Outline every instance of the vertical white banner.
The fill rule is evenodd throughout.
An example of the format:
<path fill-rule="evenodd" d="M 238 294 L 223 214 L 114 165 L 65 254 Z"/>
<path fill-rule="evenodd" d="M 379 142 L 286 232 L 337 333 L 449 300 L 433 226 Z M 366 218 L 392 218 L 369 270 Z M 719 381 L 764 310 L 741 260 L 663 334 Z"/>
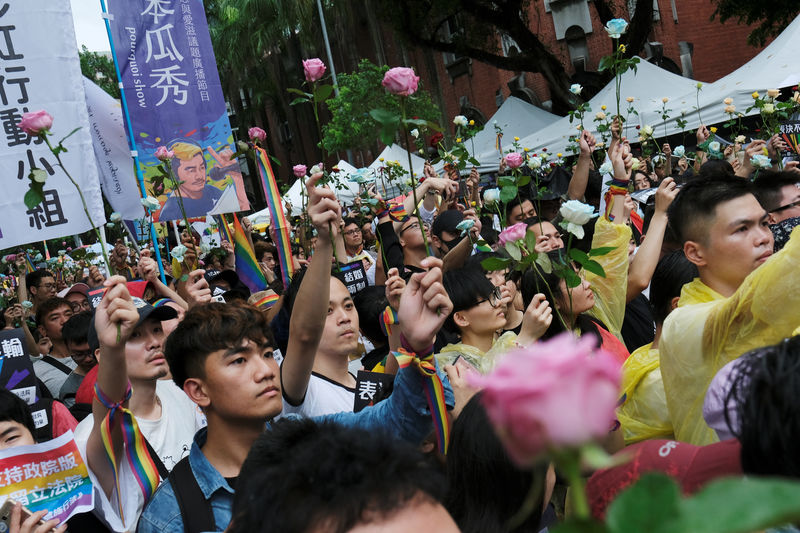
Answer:
<path fill-rule="evenodd" d="M 114 211 L 119 213 L 124 220 L 138 220 L 145 216 L 143 207 L 140 201 L 140 190 L 135 173 L 134 165 L 125 131 L 121 103 L 84 76 L 83 80 L 91 134 L 103 193 Z"/>
<path fill-rule="evenodd" d="M 0 141 L 0 176 L 4 177 L 0 199 L 0 249 L 79 233 L 90 229 L 90 224 L 84 212 L 79 194 L 45 144 L 25 134 L 17 125 L 23 113 L 44 110 L 55 118 L 49 139 L 53 145 L 75 128 L 81 129 L 64 142 L 67 152 L 61 154 L 62 161 L 82 191 L 95 223 L 105 224 L 101 194 L 92 143 L 69 0 L 0 1 L 0 120 L 3 126 Z M 44 187 L 44 201 L 31 210 L 26 207 L 23 198 L 28 189 L 30 171 L 33 167 L 45 170 L 48 177 Z"/>

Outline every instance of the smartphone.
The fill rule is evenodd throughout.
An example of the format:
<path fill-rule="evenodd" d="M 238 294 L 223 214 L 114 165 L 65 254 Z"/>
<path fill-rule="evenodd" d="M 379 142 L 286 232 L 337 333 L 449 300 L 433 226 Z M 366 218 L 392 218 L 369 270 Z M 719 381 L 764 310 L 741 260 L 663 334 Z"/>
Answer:
<path fill-rule="evenodd" d="M 16 501 L 8 497 L 0 508 L 0 533 L 7 533 L 10 529 L 11 514 L 16 502 Z M 31 511 L 26 508 L 23 505 L 21 511 L 20 524 L 32 515 Z"/>

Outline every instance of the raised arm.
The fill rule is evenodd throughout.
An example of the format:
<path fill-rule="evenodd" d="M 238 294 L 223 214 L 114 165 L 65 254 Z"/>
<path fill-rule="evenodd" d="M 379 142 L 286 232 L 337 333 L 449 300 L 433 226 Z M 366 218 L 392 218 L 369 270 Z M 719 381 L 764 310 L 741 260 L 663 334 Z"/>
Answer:
<path fill-rule="evenodd" d="M 570 180 L 567 193 L 569 199 L 579 200 L 583 199 L 588 182 L 589 172 L 592 160 L 592 154 L 596 141 L 592 134 L 586 130 L 583 130 L 579 139 L 580 152 L 575 170 Z"/>
<path fill-rule="evenodd" d="M 284 397 L 291 402 L 300 403 L 305 396 L 316 354 L 325 324 L 330 296 L 330 274 L 332 251 L 329 227 L 336 229 L 336 223 L 341 214 L 341 207 L 334 194 L 329 188 L 316 186 L 323 173 L 318 173 L 310 177 L 306 184 L 308 192 L 308 213 L 319 236 L 313 258 L 303 278 L 293 306 L 287 350 L 281 369 L 281 376 Z"/>
<path fill-rule="evenodd" d="M 150 255 L 150 251 L 146 249 L 141 251 L 139 262 L 137 268 L 139 276 L 143 279 L 151 283 L 155 289 L 156 293 L 161 296 L 172 300 L 187 311 L 190 306 L 178 293 L 167 286 L 160 280 L 158 267 L 156 262 Z"/>
<path fill-rule="evenodd" d="M 108 289 L 95 311 L 94 322 L 100 346 L 100 353 L 96 385 L 104 395 L 113 402 L 119 402 L 125 397 L 129 383 L 128 379 L 125 354 L 125 344 L 136 326 L 139 316 L 126 286 L 126 279 L 121 276 L 112 276 L 104 284 Z M 116 487 L 112 468 L 102 440 L 101 427 L 108 412 L 107 408 L 95 397 L 92 406 L 92 415 L 95 421 L 87 443 L 88 464 L 98 480 L 104 493 L 108 498 Z M 117 469 L 123 456 L 123 439 L 118 417 L 111 429 L 111 441 L 117 462 Z"/>

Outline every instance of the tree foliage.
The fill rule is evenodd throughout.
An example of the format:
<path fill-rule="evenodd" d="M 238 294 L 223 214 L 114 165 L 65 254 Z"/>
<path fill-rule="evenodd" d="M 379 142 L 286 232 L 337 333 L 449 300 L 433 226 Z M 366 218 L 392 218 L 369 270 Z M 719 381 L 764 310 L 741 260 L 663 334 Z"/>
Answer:
<path fill-rule="evenodd" d="M 374 145 L 375 141 L 379 136 L 380 125 L 370 114 L 371 109 L 384 109 L 399 114 L 400 110 L 398 99 L 388 94 L 380 84 L 389 66 L 378 66 L 363 58 L 354 73 L 338 75 L 339 89 L 339 96 L 329 99 L 327 103 L 333 119 L 323 127 L 323 141 L 327 150 L 331 152 L 349 149 L 366 149 Z M 436 122 L 440 117 L 440 112 L 427 91 L 421 88 L 409 101 L 408 116 Z"/>
<path fill-rule="evenodd" d="M 749 0 L 714 0 L 717 6 L 712 17 L 718 17 L 723 23 L 729 19 L 735 19 L 739 24 L 758 25 L 748 36 L 748 43 L 755 46 L 763 46 L 770 37 L 776 36 L 787 27 L 800 12 L 800 4 L 795 0 L 774 0 L 770 2 L 768 8 L 763 4 Z"/>
<path fill-rule="evenodd" d="M 84 76 L 90 79 L 110 95 L 119 100 L 120 94 L 115 67 L 111 58 L 96 52 L 90 52 L 84 44 L 79 52 L 79 56 L 81 71 Z"/>

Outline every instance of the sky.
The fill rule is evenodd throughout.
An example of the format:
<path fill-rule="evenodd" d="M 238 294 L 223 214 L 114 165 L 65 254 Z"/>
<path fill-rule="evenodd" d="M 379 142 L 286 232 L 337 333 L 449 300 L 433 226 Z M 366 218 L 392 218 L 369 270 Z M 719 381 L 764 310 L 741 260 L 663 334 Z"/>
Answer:
<path fill-rule="evenodd" d="M 75 31 L 78 49 L 85 44 L 90 51 L 105 52 L 110 51 L 110 47 L 102 14 L 100 0 L 70 0 L 75 27 Z"/>

